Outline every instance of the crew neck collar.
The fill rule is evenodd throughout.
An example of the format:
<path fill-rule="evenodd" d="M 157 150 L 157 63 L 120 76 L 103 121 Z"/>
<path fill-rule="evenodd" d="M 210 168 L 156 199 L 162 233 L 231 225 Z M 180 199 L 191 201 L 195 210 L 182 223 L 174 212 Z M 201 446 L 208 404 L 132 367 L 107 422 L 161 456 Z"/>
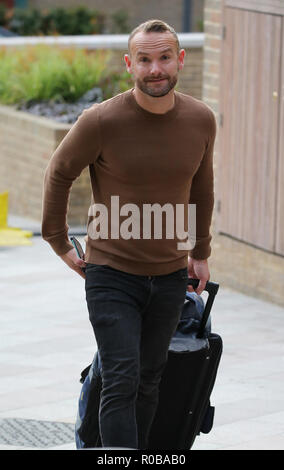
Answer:
<path fill-rule="evenodd" d="M 133 89 L 128 90 L 128 101 L 131 105 L 133 107 L 141 114 L 148 117 L 149 118 L 160 120 L 168 119 L 173 117 L 176 115 L 178 104 L 178 95 L 176 91 L 174 93 L 175 101 L 174 105 L 170 110 L 165 113 L 155 113 L 151 112 L 140 106 L 136 100 L 136 99 L 133 92 L 135 88 L 131 88 Z"/>

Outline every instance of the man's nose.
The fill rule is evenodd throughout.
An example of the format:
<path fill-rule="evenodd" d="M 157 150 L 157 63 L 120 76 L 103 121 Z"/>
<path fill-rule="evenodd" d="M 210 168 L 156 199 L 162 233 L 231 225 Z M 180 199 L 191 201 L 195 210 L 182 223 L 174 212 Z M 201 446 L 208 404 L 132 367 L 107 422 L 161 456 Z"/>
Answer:
<path fill-rule="evenodd" d="M 161 69 L 158 63 L 159 62 L 153 61 L 151 65 L 151 71 L 150 69 L 151 75 L 159 75 L 161 73 Z"/>

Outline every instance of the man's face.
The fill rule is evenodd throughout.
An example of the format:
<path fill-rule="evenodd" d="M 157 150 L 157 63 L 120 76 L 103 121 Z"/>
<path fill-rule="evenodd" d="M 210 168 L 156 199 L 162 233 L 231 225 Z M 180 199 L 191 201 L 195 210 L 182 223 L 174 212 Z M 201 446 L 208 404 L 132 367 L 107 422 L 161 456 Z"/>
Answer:
<path fill-rule="evenodd" d="M 125 60 L 128 72 L 132 74 L 136 85 L 143 93 L 153 97 L 160 97 L 166 95 L 169 91 L 175 87 L 178 79 L 178 72 L 183 68 L 184 50 L 181 50 L 178 54 L 175 38 L 170 32 L 165 32 L 161 33 L 153 32 L 149 33 L 139 32 L 131 39 L 131 46 L 130 55 L 125 55 Z"/>

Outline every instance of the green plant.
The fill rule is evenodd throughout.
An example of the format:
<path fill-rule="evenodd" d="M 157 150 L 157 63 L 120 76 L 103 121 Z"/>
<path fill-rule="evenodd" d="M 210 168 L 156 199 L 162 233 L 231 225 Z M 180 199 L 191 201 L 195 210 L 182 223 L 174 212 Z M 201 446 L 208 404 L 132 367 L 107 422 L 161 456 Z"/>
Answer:
<path fill-rule="evenodd" d="M 60 7 L 56 7 L 48 10 L 30 9 L 19 9 L 9 10 L 9 14 L 5 13 L 5 10 L 0 10 L 0 21 L 6 21 L 8 29 L 20 35 L 53 35 L 57 34 L 66 35 L 95 34 L 101 34 L 104 28 L 105 15 L 95 10 L 91 10 L 86 7 L 81 6 L 73 9 L 65 9 Z"/>
<path fill-rule="evenodd" d="M 102 88 L 104 100 L 131 87 L 130 77 L 126 72 L 122 74 L 108 71 L 107 64 L 110 55 L 104 51 L 98 51 L 90 54 L 80 49 L 63 49 L 41 45 L 12 50 L 7 48 L 0 49 L 0 102 L 7 104 L 13 104 L 31 101 L 40 101 L 54 99 L 58 99 L 70 102 L 74 102 L 90 89 L 96 86 Z"/>
<path fill-rule="evenodd" d="M 40 33 L 41 27 L 41 14 L 39 10 L 35 9 L 25 10 L 19 9 L 15 9 L 11 18 L 8 24 L 9 29 L 14 32 L 20 35 L 36 35 Z"/>
<path fill-rule="evenodd" d="M 133 86 L 133 82 L 129 73 L 126 71 L 122 73 L 114 72 L 110 74 L 106 74 L 102 79 L 100 83 L 101 89 L 102 87 L 104 99 L 108 99 L 117 94 L 123 92 L 127 90 Z"/>
<path fill-rule="evenodd" d="M 73 24 L 73 20 L 71 16 L 69 11 L 63 8 L 59 7 L 53 9 L 49 11 L 44 15 L 43 14 L 42 23 L 43 27 L 42 28 L 44 34 L 52 34 L 59 33 L 63 35 L 68 35 L 73 34 L 74 27 Z"/>
<path fill-rule="evenodd" d="M 74 30 L 75 30 L 74 34 L 99 34 L 103 31 L 105 18 L 103 14 L 95 10 L 89 10 L 85 7 L 79 7 L 72 10 L 72 14 L 74 18 Z"/>
<path fill-rule="evenodd" d="M 6 7 L 2 4 L 0 4 L 0 26 L 5 26 L 6 22 Z"/>
<path fill-rule="evenodd" d="M 196 26 L 198 31 L 200 32 L 204 32 L 204 23 L 203 19 L 198 19 L 196 22 Z"/>
<path fill-rule="evenodd" d="M 100 33 L 103 27 L 104 21 L 104 16 L 100 13 L 94 10 L 90 10 L 85 7 L 78 7 L 73 9 L 55 8 L 44 13 L 42 17 L 42 30 L 44 34 L 53 34 L 55 33 L 65 35 L 70 35 L 93 34 Z"/>
<path fill-rule="evenodd" d="M 119 9 L 111 15 L 112 19 L 113 26 L 112 27 L 112 33 L 125 34 L 126 34 L 130 32 L 130 28 L 128 24 L 128 14 L 127 10 L 123 9 Z"/>

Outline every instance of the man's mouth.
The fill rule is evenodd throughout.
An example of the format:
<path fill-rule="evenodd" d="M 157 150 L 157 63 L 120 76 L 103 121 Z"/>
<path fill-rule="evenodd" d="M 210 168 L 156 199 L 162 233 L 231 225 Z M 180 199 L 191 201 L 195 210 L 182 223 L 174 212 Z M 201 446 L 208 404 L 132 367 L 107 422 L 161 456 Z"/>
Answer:
<path fill-rule="evenodd" d="M 159 82 L 165 80 L 165 78 L 160 78 L 162 79 L 156 79 L 146 80 L 149 82 Z"/>

